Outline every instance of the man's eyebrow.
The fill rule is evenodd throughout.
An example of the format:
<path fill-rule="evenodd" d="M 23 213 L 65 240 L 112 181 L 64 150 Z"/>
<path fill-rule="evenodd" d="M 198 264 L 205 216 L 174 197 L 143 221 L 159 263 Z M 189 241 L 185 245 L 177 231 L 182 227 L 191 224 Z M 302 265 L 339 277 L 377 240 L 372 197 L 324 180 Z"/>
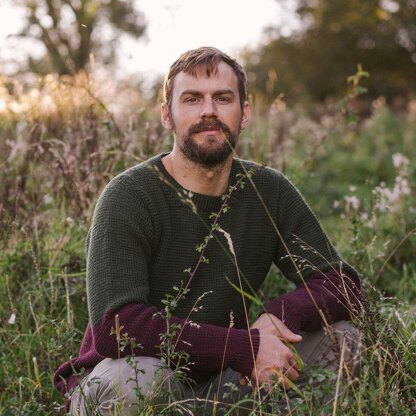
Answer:
<path fill-rule="evenodd" d="M 202 94 L 201 92 L 196 90 L 192 90 L 188 89 L 189 90 L 183 90 L 185 91 L 181 92 L 180 96 L 188 95 L 201 96 Z"/>
<path fill-rule="evenodd" d="M 189 95 L 198 96 L 202 96 L 203 94 L 201 91 L 188 89 L 181 92 L 180 96 Z M 235 95 L 234 91 L 231 89 L 222 89 L 214 91 L 213 95 L 221 95 L 228 94 Z"/>
<path fill-rule="evenodd" d="M 235 95 L 233 90 L 231 89 L 221 89 L 216 91 L 215 90 L 214 95 L 221 95 L 228 94 Z"/>

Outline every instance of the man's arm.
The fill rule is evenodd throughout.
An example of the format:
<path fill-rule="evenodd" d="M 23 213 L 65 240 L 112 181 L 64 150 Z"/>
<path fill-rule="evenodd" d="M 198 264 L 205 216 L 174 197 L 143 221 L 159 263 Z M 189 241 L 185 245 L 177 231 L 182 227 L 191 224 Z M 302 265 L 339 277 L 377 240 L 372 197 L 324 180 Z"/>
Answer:
<path fill-rule="evenodd" d="M 289 293 L 284 294 L 274 299 L 266 306 L 265 311 L 271 313 L 280 319 L 296 334 L 299 330 L 312 331 L 321 328 L 326 322 L 330 323 L 350 319 L 360 308 L 361 291 L 358 273 L 342 259 L 323 230 L 315 216 L 299 192 L 286 178 L 281 176 L 279 187 L 279 202 L 275 220 L 279 233 L 279 243 L 275 259 L 275 263 L 286 277 L 296 283 L 296 289 Z"/>
<path fill-rule="evenodd" d="M 311 331 L 321 328 L 323 321 L 330 324 L 342 320 L 349 320 L 354 311 L 358 311 L 360 306 L 359 281 L 352 279 L 346 285 L 344 280 L 351 279 L 333 272 L 320 277 L 312 278 L 292 292 L 285 294 L 274 299 L 266 306 L 265 313 L 261 314 L 251 327 L 259 329 L 260 333 L 260 344 L 254 367 L 250 378 L 254 384 L 270 383 L 272 378 L 277 375 L 283 388 L 291 388 L 287 380 L 295 381 L 299 376 L 298 372 L 299 368 L 294 355 L 288 345 L 301 341 L 302 337 L 297 334 L 298 330 Z"/>
<path fill-rule="evenodd" d="M 281 385 L 286 388 L 290 385 L 285 378 L 294 381 L 298 378 L 298 368 L 295 356 L 287 345 L 301 341 L 298 331 L 314 331 L 326 324 L 349 319 L 360 309 L 361 301 L 360 282 L 356 271 L 342 260 L 328 239 L 314 215 L 298 191 L 285 177 L 280 176 L 278 203 L 274 224 L 279 242 L 275 262 L 285 276 L 297 284 L 296 290 L 277 297 L 269 302 L 260 316 L 252 326 L 260 330 L 260 345 L 251 379 L 253 383 L 258 384 L 271 381 L 272 377 L 283 373 L 284 377 L 279 377 Z"/>
<path fill-rule="evenodd" d="M 119 322 L 121 335 L 126 334 L 140 345 L 134 351 L 135 355 L 149 356 L 158 358 L 162 356 L 161 343 L 161 334 L 171 332 L 173 326 L 181 326 L 176 330 L 176 335 L 172 340 L 172 351 L 189 353 L 189 363 L 185 365 L 190 368 L 192 374 L 211 373 L 230 367 L 243 374 L 250 376 L 259 345 L 259 330 L 254 328 L 250 330 L 221 327 L 207 324 L 198 324 L 174 317 L 167 321 L 157 308 L 135 303 L 125 305 L 116 311 L 108 311 L 103 318 L 92 329 L 93 336 L 97 352 L 106 357 L 114 358 L 123 357 L 132 353 L 132 348 L 128 347 L 121 351 L 113 330 L 116 325 L 116 314 Z"/>
<path fill-rule="evenodd" d="M 291 292 L 284 294 L 273 299 L 266 305 L 265 311 L 272 314 L 277 317 L 289 328 L 296 333 L 301 330 L 304 331 L 313 331 L 319 329 L 326 323 L 330 324 L 342 320 L 349 320 L 360 310 L 361 304 L 361 299 L 360 282 L 357 276 L 332 270 L 330 271 L 313 275 Z"/>

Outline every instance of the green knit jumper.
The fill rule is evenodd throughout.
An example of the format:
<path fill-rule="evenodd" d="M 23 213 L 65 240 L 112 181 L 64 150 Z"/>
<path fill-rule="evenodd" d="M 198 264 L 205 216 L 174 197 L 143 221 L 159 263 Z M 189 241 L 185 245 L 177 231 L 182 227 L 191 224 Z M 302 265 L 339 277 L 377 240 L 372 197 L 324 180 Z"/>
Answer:
<path fill-rule="evenodd" d="M 184 190 L 167 172 L 159 155 L 124 172 L 113 179 L 104 190 L 98 201 L 87 241 L 87 287 L 90 318 L 78 356 L 60 366 L 55 373 L 55 386 L 64 394 L 77 384 L 74 371 L 90 371 L 105 357 L 116 358 L 128 354 L 128 349 L 120 351 L 113 330 L 117 316 L 123 331 L 141 345 L 134 354 L 160 357 L 161 335 L 167 328 L 163 310 L 168 302 L 172 316 L 171 323 L 181 326 L 175 340 L 177 348 L 189 355 L 191 371 L 190 376 L 197 380 L 205 379 L 227 367 L 250 377 L 260 342 L 259 330 L 249 328 L 247 316 L 250 305 L 274 261 L 286 278 L 295 283 L 297 287 L 270 300 L 260 299 L 266 311 L 278 317 L 294 332 L 316 330 L 322 326 L 322 315 L 328 323 L 348 319 L 353 309 L 359 307 L 360 285 L 356 272 L 342 260 L 322 230 L 316 218 L 294 186 L 278 171 L 234 158 L 227 188 L 223 196 L 216 197 L 197 194 Z"/>
<path fill-rule="evenodd" d="M 90 319 L 93 327 L 109 309 L 115 310 L 128 303 L 140 303 L 162 308 L 167 295 L 177 296 L 176 288 L 185 287 L 189 289 L 174 311 L 176 316 L 204 323 L 225 326 L 229 324 L 231 312 L 241 326 L 245 320 L 244 302 L 249 306 L 250 298 L 242 295 L 243 291 L 253 296 L 260 287 L 274 261 L 285 277 L 298 284 L 311 275 L 334 268 L 339 269 L 341 259 L 324 234 L 316 218 L 292 184 L 278 171 L 249 162 L 233 159 L 228 188 L 223 197 L 208 196 L 185 191 L 166 171 L 159 155 L 124 172 L 111 181 L 99 199 L 88 240 L 88 288 Z"/>

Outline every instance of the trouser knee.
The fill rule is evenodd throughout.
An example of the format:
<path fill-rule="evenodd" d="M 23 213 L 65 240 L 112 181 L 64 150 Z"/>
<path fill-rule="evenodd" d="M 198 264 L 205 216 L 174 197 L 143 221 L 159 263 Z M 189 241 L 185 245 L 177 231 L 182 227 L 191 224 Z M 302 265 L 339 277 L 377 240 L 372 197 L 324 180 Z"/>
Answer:
<path fill-rule="evenodd" d="M 163 368 L 159 359 L 151 357 L 136 357 L 132 359 L 114 359 L 106 358 L 97 365 L 90 374 L 84 378 L 74 392 L 71 399 L 71 413 L 82 415 L 94 414 L 91 410 L 100 414 L 114 414 L 115 409 L 121 409 L 122 414 L 137 414 L 141 403 L 145 401 L 155 403 L 162 396 L 162 392 L 169 379 L 170 370 Z"/>
<path fill-rule="evenodd" d="M 341 367 L 346 372 L 348 376 L 356 376 L 359 370 L 360 356 L 362 348 L 361 343 L 361 333 L 349 322 L 343 320 L 317 331 L 302 333 L 303 338 L 302 342 L 295 345 L 299 353 L 305 364 L 310 367 L 314 366 L 325 369 L 336 371 Z"/>
<path fill-rule="evenodd" d="M 336 340 L 335 347 L 339 356 L 340 364 L 347 373 L 351 376 L 357 376 L 359 372 L 362 349 L 362 336 L 359 330 L 347 321 L 340 321 L 331 326 L 332 332 L 335 336 Z"/>

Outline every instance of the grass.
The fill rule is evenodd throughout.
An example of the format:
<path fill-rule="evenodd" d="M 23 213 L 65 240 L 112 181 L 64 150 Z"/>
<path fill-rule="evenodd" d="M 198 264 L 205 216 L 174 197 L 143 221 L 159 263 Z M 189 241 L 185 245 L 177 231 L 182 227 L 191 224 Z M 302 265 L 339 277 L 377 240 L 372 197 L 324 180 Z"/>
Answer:
<path fill-rule="evenodd" d="M 62 399 L 52 384 L 53 371 L 58 364 L 77 354 L 87 319 L 84 242 L 91 218 L 95 200 L 109 179 L 122 170 L 170 147 L 171 139 L 160 125 L 157 106 L 127 86 L 98 83 L 81 74 L 76 77 L 58 79 L 51 75 L 30 86 L 8 79 L 0 80 L 0 293 L 0 350 L 4 352 L 0 357 L 0 415 L 58 415 L 64 412 Z M 321 387 L 316 391 L 306 391 L 293 408 L 293 414 L 384 415 L 413 415 L 416 410 L 416 259 L 415 184 L 416 174 L 416 116 L 414 103 L 403 114 L 393 114 L 381 99 L 375 101 L 372 116 L 361 122 L 351 118 L 344 108 L 329 108 L 313 119 L 301 109 L 289 109 L 279 97 L 269 109 L 263 106 L 260 99 L 254 97 L 253 120 L 241 139 L 238 151 L 241 156 L 281 169 L 296 183 L 345 258 L 362 273 L 366 292 L 365 308 L 356 323 L 362 331 L 366 345 L 360 378 L 348 387 L 336 403 L 322 410 L 315 400 L 334 384 L 328 375 L 316 373 Z M 277 277 L 280 271 L 272 269 L 262 288 L 262 297 L 267 298 L 290 289 L 290 285 Z"/>

